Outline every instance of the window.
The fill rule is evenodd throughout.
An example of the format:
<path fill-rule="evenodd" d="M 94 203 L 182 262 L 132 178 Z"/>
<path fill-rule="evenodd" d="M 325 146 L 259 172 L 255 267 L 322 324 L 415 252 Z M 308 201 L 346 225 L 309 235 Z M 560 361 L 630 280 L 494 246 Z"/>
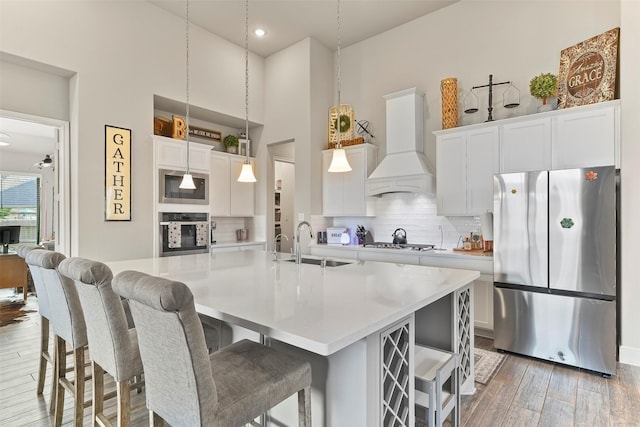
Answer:
<path fill-rule="evenodd" d="M 17 225 L 21 226 L 20 231 L 20 243 L 35 243 L 39 242 L 39 220 L 40 178 L 36 176 L 13 174 L 5 172 L 0 172 L 0 225 L 5 226 Z"/>

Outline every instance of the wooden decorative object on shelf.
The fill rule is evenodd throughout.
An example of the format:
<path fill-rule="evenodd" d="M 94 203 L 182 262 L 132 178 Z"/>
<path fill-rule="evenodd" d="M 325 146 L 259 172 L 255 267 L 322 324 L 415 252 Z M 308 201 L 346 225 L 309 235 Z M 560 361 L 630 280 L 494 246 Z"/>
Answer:
<path fill-rule="evenodd" d="M 341 137 L 341 144 L 343 147 L 348 146 L 363 144 L 364 142 L 364 138 L 359 136 L 348 140 L 343 140 Z M 330 142 L 328 146 L 329 150 L 330 149 L 336 148 L 336 142 Z"/>
<path fill-rule="evenodd" d="M 618 97 L 617 85 L 619 37 L 620 29 L 616 28 L 565 49 L 561 51 L 558 87 L 558 108 L 566 108 L 612 100 Z"/>
<path fill-rule="evenodd" d="M 168 137 L 172 136 L 173 130 L 173 122 L 165 117 L 154 117 L 154 135 L 158 135 Z"/>
<path fill-rule="evenodd" d="M 457 79 L 453 77 L 446 78 L 441 81 L 442 109 L 442 128 L 445 129 L 456 127 L 458 123 L 458 94 Z"/>
<path fill-rule="evenodd" d="M 339 106 L 340 114 L 340 141 L 342 145 L 347 145 L 343 142 L 354 138 L 354 134 L 353 129 L 355 125 L 354 115 L 352 107 L 350 105 L 342 104 Z M 332 106 L 329 111 L 329 121 L 328 125 L 329 133 L 329 146 L 337 144 L 337 131 L 336 127 L 338 119 L 338 106 Z"/>

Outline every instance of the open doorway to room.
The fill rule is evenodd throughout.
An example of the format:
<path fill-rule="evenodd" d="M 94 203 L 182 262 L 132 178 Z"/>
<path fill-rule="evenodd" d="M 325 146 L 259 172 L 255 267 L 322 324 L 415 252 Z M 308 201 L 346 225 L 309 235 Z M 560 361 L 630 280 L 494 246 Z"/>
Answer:
<path fill-rule="evenodd" d="M 272 187 L 273 195 L 271 196 L 273 201 L 273 232 L 268 238 L 274 242 L 276 252 L 292 252 L 294 235 L 294 210 L 295 188 L 295 143 L 292 141 L 269 145 L 269 151 L 273 160 L 274 181 Z M 283 237 L 276 242 L 275 238 L 279 233 L 288 237 Z"/>
<path fill-rule="evenodd" d="M 20 227 L 19 243 L 37 243 L 70 255 L 70 238 L 68 192 L 69 187 L 68 154 L 68 122 L 0 110 L 0 226 Z"/>

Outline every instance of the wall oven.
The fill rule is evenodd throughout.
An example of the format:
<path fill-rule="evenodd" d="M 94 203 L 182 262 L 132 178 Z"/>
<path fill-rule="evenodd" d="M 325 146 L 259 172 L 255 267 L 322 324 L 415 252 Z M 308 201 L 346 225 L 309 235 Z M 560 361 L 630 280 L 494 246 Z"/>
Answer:
<path fill-rule="evenodd" d="M 208 213 L 172 213 L 159 213 L 160 225 L 159 254 L 161 257 L 168 256 L 204 253 L 209 253 L 209 228 Z"/>
<path fill-rule="evenodd" d="M 209 203 L 209 190 L 208 185 L 209 177 L 207 174 L 195 173 L 192 172 L 193 179 L 196 189 L 183 189 L 179 188 L 184 172 L 172 170 L 159 169 L 159 203 L 203 204 L 204 205 Z"/>

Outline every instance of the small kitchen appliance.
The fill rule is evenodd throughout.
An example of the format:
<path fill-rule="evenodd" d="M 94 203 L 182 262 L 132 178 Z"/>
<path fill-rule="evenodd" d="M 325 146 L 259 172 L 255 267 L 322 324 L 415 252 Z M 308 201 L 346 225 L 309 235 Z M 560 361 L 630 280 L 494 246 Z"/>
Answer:
<path fill-rule="evenodd" d="M 342 245 L 341 239 L 343 232 L 349 232 L 348 228 L 344 227 L 328 227 L 326 234 L 326 243 L 329 245 Z"/>
<path fill-rule="evenodd" d="M 406 231 L 402 228 L 397 228 L 392 235 L 393 239 L 393 244 L 406 244 L 407 242 L 407 236 Z"/>

